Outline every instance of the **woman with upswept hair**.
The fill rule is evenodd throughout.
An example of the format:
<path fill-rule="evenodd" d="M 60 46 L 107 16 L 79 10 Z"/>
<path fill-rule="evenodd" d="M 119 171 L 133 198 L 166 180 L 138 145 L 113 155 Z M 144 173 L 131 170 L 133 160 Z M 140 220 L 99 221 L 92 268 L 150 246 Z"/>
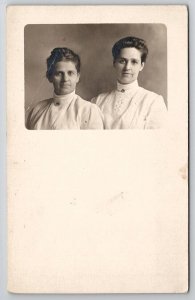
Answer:
<path fill-rule="evenodd" d="M 130 36 L 121 39 L 115 43 L 112 49 L 113 61 L 113 65 L 115 70 L 117 81 L 116 89 L 107 93 L 103 93 L 92 99 L 92 103 L 96 103 L 100 108 L 104 116 L 104 125 L 105 129 L 151 129 L 162 128 L 166 121 L 167 110 L 162 96 L 138 86 L 138 76 L 144 67 L 148 53 L 148 49 L 145 40 L 135 37 Z"/>
<path fill-rule="evenodd" d="M 54 48 L 47 60 L 47 67 L 46 78 L 53 84 L 54 90 L 53 97 L 39 102 L 33 107 L 31 109 L 27 119 L 26 127 L 29 129 L 49 129 L 53 130 L 62 129 L 103 129 L 102 115 L 100 110 L 97 105 L 91 103 L 83 99 L 75 93 L 76 86 L 79 81 L 80 75 L 80 57 L 68 48 Z"/>

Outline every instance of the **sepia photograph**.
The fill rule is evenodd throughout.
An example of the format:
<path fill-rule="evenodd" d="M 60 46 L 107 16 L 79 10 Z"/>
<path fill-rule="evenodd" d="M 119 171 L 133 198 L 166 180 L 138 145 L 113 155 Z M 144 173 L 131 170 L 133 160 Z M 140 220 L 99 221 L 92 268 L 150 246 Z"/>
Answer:
<path fill-rule="evenodd" d="M 188 203 L 188 11 L 186 5 L 89 5 L 17 6 L 11 5 L 7 8 L 7 196 L 7 223 L 8 241 L 7 290 L 14 294 L 106 294 L 187 293 L 189 288 Z"/>
<path fill-rule="evenodd" d="M 130 24 L 83 24 L 41 25 L 29 24 L 25 26 L 24 32 L 25 78 L 25 116 L 27 129 L 47 129 L 51 130 L 68 129 L 153 129 L 164 128 L 166 123 L 168 103 L 167 94 L 167 30 L 164 24 Z"/>

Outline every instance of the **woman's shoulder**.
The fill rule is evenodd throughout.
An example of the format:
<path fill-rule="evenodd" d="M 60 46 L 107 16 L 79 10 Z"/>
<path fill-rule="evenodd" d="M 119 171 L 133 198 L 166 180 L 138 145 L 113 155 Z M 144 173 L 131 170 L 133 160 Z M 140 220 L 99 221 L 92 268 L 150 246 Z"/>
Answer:
<path fill-rule="evenodd" d="M 96 107 L 96 106 L 95 104 L 90 102 L 90 101 L 84 99 L 78 95 L 77 94 L 76 103 L 79 108 L 88 109 L 86 108 L 90 109 Z"/>
<path fill-rule="evenodd" d="M 96 104 L 92 103 L 89 101 L 85 100 L 79 96 L 77 94 L 77 97 L 74 105 L 76 105 L 76 107 L 75 107 L 77 112 L 80 117 L 81 123 L 81 129 L 103 129 L 103 116 L 100 109 Z"/>
<path fill-rule="evenodd" d="M 101 112 L 99 107 L 95 104 L 90 102 L 90 101 L 85 100 L 79 96 L 78 95 L 75 103 L 77 112 L 79 112 L 80 115 L 85 116 L 83 115 L 88 116 L 93 115 L 97 116 L 101 116 Z"/>
<path fill-rule="evenodd" d="M 30 109 L 31 108 L 30 110 L 37 111 L 45 107 L 53 101 L 53 99 L 51 98 L 47 99 L 45 99 L 38 102 L 32 105 L 31 105 Z"/>
<path fill-rule="evenodd" d="M 51 103 L 54 100 L 51 98 L 47 99 L 45 99 L 32 104 L 28 106 L 27 111 L 26 109 L 26 113 L 28 113 L 32 115 L 33 114 L 35 114 L 46 107 L 47 107 L 47 105 Z"/>
<path fill-rule="evenodd" d="M 115 92 L 115 90 L 111 90 L 113 91 L 110 91 L 98 94 L 98 95 L 91 99 L 91 102 L 96 104 L 98 105 L 103 102 L 106 100 L 104 99 L 106 99 L 113 96 Z"/>
<path fill-rule="evenodd" d="M 140 105 L 147 110 L 153 110 L 162 111 L 166 112 L 167 110 L 165 101 L 162 95 L 159 94 L 149 90 L 142 88 L 140 89 L 140 93 L 138 96 L 137 100 Z"/>
<path fill-rule="evenodd" d="M 139 87 L 139 92 L 143 94 L 143 96 L 144 96 L 150 99 L 163 99 L 162 95 L 158 94 L 158 93 L 148 90 L 142 87 Z"/>
<path fill-rule="evenodd" d="M 25 115 L 26 113 L 26 122 L 27 128 L 31 129 L 32 125 L 32 123 L 34 123 L 42 113 L 45 109 L 53 100 L 51 97 L 50 99 L 48 99 L 42 100 L 34 104 L 30 105 L 27 109 Z"/>

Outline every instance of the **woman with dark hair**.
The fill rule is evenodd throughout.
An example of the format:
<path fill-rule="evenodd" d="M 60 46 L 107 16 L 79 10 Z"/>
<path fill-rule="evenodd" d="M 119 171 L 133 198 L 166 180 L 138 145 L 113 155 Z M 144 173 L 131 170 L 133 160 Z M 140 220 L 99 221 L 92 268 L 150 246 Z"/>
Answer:
<path fill-rule="evenodd" d="M 150 129 L 161 128 L 165 122 L 167 113 L 167 110 L 162 96 L 147 90 L 139 86 L 137 81 L 139 72 L 143 70 L 148 53 L 148 49 L 145 41 L 139 38 L 130 36 L 121 39 L 115 43 L 112 49 L 113 61 L 113 65 L 116 73 L 117 81 L 117 85 L 116 89 L 110 92 L 101 94 L 97 97 L 93 98 L 91 102 L 96 103 L 100 108 L 104 116 L 104 125 L 105 129 Z"/>
<path fill-rule="evenodd" d="M 47 70 L 46 74 L 47 78 L 53 85 L 54 89 L 54 93 L 52 98 L 41 101 L 33 107 L 28 115 L 26 127 L 29 129 L 81 129 L 103 129 L 102 115 L 100 109 L 95 105 L 83 99 L 75 93 L 76 86 L 79 81 L 80 75 L 80 57 L 68 48 L 54 48 L 47 60 Z"/>

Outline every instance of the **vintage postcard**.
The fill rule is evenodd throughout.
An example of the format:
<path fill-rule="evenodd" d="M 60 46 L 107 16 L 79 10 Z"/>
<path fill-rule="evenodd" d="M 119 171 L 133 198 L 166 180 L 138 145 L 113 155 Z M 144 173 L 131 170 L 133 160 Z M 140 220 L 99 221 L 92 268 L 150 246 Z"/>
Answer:
<path fill-rule="evenodd" d="M 7 137 L 8 253 L 8 291 L 15 293 L 187 293 L 189 284 L 188 275 L 188 13 L 186 5 L 120 6 L 7 6 Z"/>

